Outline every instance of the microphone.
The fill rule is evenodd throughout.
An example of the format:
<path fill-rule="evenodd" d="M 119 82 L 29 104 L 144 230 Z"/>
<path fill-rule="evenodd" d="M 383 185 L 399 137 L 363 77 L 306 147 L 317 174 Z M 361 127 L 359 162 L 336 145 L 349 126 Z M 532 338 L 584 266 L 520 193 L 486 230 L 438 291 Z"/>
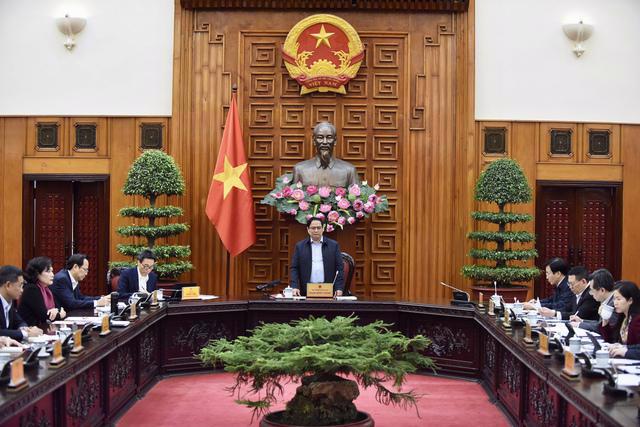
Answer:
<path fill-rule="evenodd" d="M 119 293 L 117 292 L 112 292 L 110 295 L 110 312 L 115 314 L 118 310 L 118 303 Z"/>
<path fill-rule="evenodd" d="M 336 273 L 332 282 L 332 287 L 335 287 L 335 283 L 337 279 L 339 272 L 340 271 L 336 271 Z"/>
<path fill-rule="evenodd" d="M 264 292 L 273 288 L 281 283 L 281 279 L 277 279 L 263 284 L 257 285 L 255 289 L 258 291 Z"/>
<path fill-rule="evenodd" d="M 454 290 L 455 291 L 453 294 L 454 300 L 459 301 L 469 302 L 470 300 L 469 293 L 449 285 L 441 281 L 440 285 L 447 287 Z"/>

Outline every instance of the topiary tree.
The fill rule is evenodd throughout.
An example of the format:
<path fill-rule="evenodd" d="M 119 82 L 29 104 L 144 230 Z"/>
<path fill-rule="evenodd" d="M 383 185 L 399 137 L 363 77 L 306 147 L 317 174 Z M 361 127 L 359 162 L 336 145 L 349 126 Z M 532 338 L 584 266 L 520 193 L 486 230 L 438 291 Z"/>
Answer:
<path fill-rule="evenodd" d="M 531 221 L 533 217 L 528 214 L 506 212 L 505 208 L 510 204 L 526 203 L 532 201 L 532 191 L 522 170 L 518 163 L 511 159 L 500 159 L 491 163 L 481 174 L 476 184 L 475 191 L 475 200 L 485 202 L 496 203 L 498 212 L 484 211 L 474 211 L 471 215 L 473 219 L 497 225 L 497 231 L 478 231 L 470 232 L 467 237 L 478 242 L 495 243 L 495 249 L 485 248 L 472 249 L 469 254 L 472 258 L 486 261 L 495 262 L 494 266 L 477 264 L 464 266 L 461 273 L 466 277 L 483 281 L 497 282 L 498 286 L 507 286 L 514 282 L 525 282 L 537 277 L 540 273 L 538 268 L 532 267 L 509 265 L 508 261 L 525 261 L 538 256 L 536 249 L 514 248 L 514 244 L 521 245 L 535 242 L 535 235 L 525 231 L 507 231 L 507 225 L 515 223 L 523 223 Z"/>
<path fill-rule="evenodd" d="M 363 414 L 357 411 L 353 401 L 359 394 L 358 386 L 375 387 L 378 403 L 406 406 L 415 406 L 417 396 L 412 392 L 399 392 L 407 374 L 422 369 L 434 369 L 433 361 L 422 354 L 431 342 L 421 335 L 409 338 L 398 332 L 391 331 L 388 324 L 376 321 L 364 326 L 356 325 L 358 317 L 337 317 L 332 320 L 312 317 L 291 322 L 263 324 L 252 331 L 249 336 L 241 336 L 230 342 L 225 338 L 210 342 L 197 356 L 207 365 L 216 366 L 223 364 L 226 371 L 235 373 L 235 384 L 228 389 L 239 397 L 236 402 L 254 409 L 254 416 L 267 411 L 283 393 L 283 385 L 290 381 L 302 383 L 293 399 L 287 403 L 286 410 L 268 414 L 269 421 L 290 425 L 310 426 L 346 424 L 359 420 Z M 386 380 L 393 380 L 393 390 L 385 387 Z M 247 395 L 257 395 L 258 400 L 249 400 Z M 241 387 L 248 387 L 248 393 L 241 393 Z M 353 380 L 345 379 L 344 375 L 350 375 Z"/>
<path fill-rule="evenodd" d="M 156 225 L 156 218 L 170 218 L 183 215 L 183 209 L 173 206 L 156 206 L 157 198 L 162 195 L 183 195 L 185 188 L 184 179 L 179 168 L 172 157 L 160 150 L 146 150 L 133 164 L 130 169 L 123 190 L 124 194 L 133 196 L 138 194 L 149 201 L 149 207 L 123 207 L 119 212 L 120 216 L 135 218 L 145 218 L 149 221 L 147 225 L 131 225 L 118 227 L 116 231 L 122 236 L 129 237 L 140 237 L 146 240 L 146 244 L 117 244 L 117 251 L 128 256 L 135 257 L 144 249 L 152 249 L 158 260 L 156 267 L 156 272 L 160 277 L 169 278 L 174 278 L 193 268 L 191 262 L 175 259 L 189 257 L 191 253 L 190 247 L 181 245 L 156 245 L 157 239 L 176 236 L 188 230 L 188 225 L 184 223 L 171 223 L 164 225 Z M 111 267 L 127 267 L 134 266 L 136 262 L 111 262 Z"/>

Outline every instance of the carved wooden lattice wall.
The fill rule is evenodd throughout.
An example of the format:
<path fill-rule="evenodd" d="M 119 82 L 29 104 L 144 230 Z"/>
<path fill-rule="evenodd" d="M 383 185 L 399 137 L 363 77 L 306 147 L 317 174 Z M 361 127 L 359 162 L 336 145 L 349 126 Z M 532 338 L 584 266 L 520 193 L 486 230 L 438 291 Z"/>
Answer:
<path fill-rule="evenodd" d="M 436 284 L 441 280 L 458 284 L 467 244 L 464 237 L 470 223 L 468 213 L 473 203 L 470 192 L 476 176 L 474 142 L 464 130 L 475 127 L 470 111 L 473 75 L 467 73 L 467 49 L 472 45 L 466 29 L 473 17 L 465 14 L 381 12 L 274 10 L 210 10 L 180 11 L 177 29 L 178 39 L 171 146 L 169 151 L 182 167 L 189 190 L 185 213 L 192 225 L 188 237 L 196 268 L 191 277 L 210 293 L 235 296 L 245 295 L 259 283 L 273 279 L 288 279 L 289 250 L 298 237 L 290 235 L 291 224 L 270 207 L 258 204 L 280 175 L 291 170 L 294 164 L 312 156 L 311 134 L 313 126 L 322 119 L 335 122 L 339 135 L 337 155 L 356 165 L 362 178 L 379 185 L 391 204 L 390 214 L 379 215 L 355 228 L 356 292 L 363 297 L 379 299 L 402 298 L 416 299 L 450 293 Z M 314 13 L 334 13 L 354 25 L 366 47 L 364 66 L 347 87 L 347 95 L 319 94 L 300 96 L 298 84 L 288 76 L 279 51 L 288 31 L 302 19 Z M 225 250 L 203 211 L 219 146 L 233 83 L 238 83 L 238 99 L 255 200 L 258 241 L 253 249 L 227 263 Z"/>
<path fill-rule="evenodd" d="M 241 74 L 244 78 L 242 114 L 256 208 L 258 242 L 245 258 L 246 283 L 251 287 L 276 278 L 288 279 L 289 256 L 290 228 L 302 226 L 284 219 L 273 207 L 260 205 L 259 201 L 273 188 L 277 177 L 292 170 L 295 163 L 312 157 L 314 153 L 311 137 L 313 126 L 322 120 L 334 123 L 338 132 L 337 156 L 354 164 L 357 168 L 361 179 L 380 184 L 380 192 L 388 196 L 391 208 L 389 213 L 373 216 L 373 220 L 360 223 L 356 232 L 356 260 L 355 287 L 359 293 L 369 296 L 394 298 L 399 279 L 401 252 L 396 236 L 401 232 L 400 214 L 402 157 L 400 141 L 404 140 L 404 127 L 401 118 L 405 116 L 405 106 L 401 96 L 405 87 L 405 65 L 406 38 L 402 36 L 361 36 L 367 54 L 358 76 L 347 85 L 347 96 L 332 94 L 316 94 L 301 97 L 299 84 L 289 76 L 281 56 L 281 48 L 287 33 L 278 35 L 250 33 L 242 35 L 240 47 L 243 53 Z"/>

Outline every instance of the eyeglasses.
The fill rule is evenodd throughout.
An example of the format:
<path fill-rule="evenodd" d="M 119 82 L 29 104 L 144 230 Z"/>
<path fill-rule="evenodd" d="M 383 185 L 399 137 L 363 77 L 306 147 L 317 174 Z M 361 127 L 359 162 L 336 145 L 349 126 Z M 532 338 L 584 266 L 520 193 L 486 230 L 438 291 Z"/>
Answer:
<path fill-rule="evenodd" d="M 81 267 L 80 268 L 80 269 L 87 273 L 89 272 L 89 268 Z"/>
<path fill-rule="evenodd" d="M 141 264 L 141 267 L 145 270 L 153 270 L 154 266 L 155 265 Z"/>
<path fill-rule="evenodd" d="M 321 226 L 310 226 L 309 229 L 312 230 L 321 230 L 324 228 Z"/>

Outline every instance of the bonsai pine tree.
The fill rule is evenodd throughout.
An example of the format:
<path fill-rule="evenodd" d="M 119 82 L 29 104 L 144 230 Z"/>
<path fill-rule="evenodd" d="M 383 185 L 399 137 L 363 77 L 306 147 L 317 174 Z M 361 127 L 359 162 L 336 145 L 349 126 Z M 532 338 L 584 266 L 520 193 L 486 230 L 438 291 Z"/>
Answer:
<path fill-rule="evenodd" d="M 140 251 L 147 248 L 152 250 L 158 259 L 156 266 L 156 271 L 160 277 L 173 278 L 193 268 L 189 261 L 175 259 L 189 257 L 191 253 L 190 246 L 174 245 L 158 245 L 156 240 L 178 235 L 188 230 L 188 225 L 184 223 L 170 223 L 163 225 L 156 224 L 156 220 L 160 218 L 170 218 L 183 215 L 183 209 L 173 206 L 156 206 L 158 197 L 162 195 L 182 195 L 185 190 L 184 179 L 179 168 L 172 157 L 160 150 L 147 150 L 134 162 L 129 171 L 123 190 L 124 194 L 133 196 L 138 195 L 149 201 L 149 206 L 141 207 L 124 207 L 119 212 L 120 216 L 135 218 L 147 218 L 147 225 L 129 225 L 116 228 L 117 234 L 128 237 L 138 237 L 147 241 L 143 244 L 117 244 L 117 250 L 122 254 L 133 257 L 137 256 Z M 135 265 L 135 263 L 121 262 L 113 262 L 110 267 L 126 267 Z"/>
<path fill-rule="evenodd" d="M 376 398 L 380 403 L 415 407 L 417 396 L 412 392 L 393 391 L 385 386 L 384 381 L 393 380 L 393 388 L 398 388 L 404 383 L 406 375 L 422 368 L 434 368 L 433 360 L 421 354 L 431 342 L 421 334 L 411 338 L 389 329 L 389 325 L 378 320 L 365 326 L 356 326 L 357 316 L 331 319 L 312 317 L 291 322 L 263 324 L 252 331 L 249 336 L 242 336 L 232 341 L 225 339 L 210 342 L 198 355 L 206 365 L 224 365 L 225 371 L 236 373 L 235 384 L 228 389 L 240 398 L 235 402 L 251 407 L 256 415 L 266 412 L 283 392 L 283 385 L 290 381 L 302 383 L 293 399 L 287 403 L 286 410 L 268 415 L 269 421 L 298 426 L 346 424 L 358 420 L 360 415 L 352 402 L 359 394 L 358 386 L 376 388 Z M 258 399 L 249 401 L 248 395 L 257 395 Z M 248 387 L 248 392 L 242 393 L 242 387 Z M 354 380 L 343 378 L 349 374 Z"/>
<path fill-rule="evenodd" d="M 540 272 L 539 268 L 508 264 L 511 261 L 524 261 L 537 257 L 537 250 L 525 246 L 535 242 L 535 235 L 525 231 L 512 231 L 507 229 L 508 225 L 515 223 L 523 223 L 531 221 L 533 217 L 528 214 L 506 212 L 505 208 L 510 204 L 526 203 L 532 201 L 532 191 L 522 170 L 516 161 L 509 159 L 500 159 L 491 163 L 481 174 L 476 184 L 475 191 L 475 200 L 497 204 L 497 211 L 472 211 L 472 219 L 497 225 L 497 230 L 489 231 L 475 231 L 468 234 L 469 239 L 488 244 L 495 244 L 495 248 L 480 248 L 472 249 L 469 254 L 472 258 L 486 261 L 495 265 L 476 264 L 463 266 L 462 272 L 464 276 L 481 281 L 497 282 L 498 286 L 507 286 L 513 282 L 526 282 L 538 276 Z"/>

